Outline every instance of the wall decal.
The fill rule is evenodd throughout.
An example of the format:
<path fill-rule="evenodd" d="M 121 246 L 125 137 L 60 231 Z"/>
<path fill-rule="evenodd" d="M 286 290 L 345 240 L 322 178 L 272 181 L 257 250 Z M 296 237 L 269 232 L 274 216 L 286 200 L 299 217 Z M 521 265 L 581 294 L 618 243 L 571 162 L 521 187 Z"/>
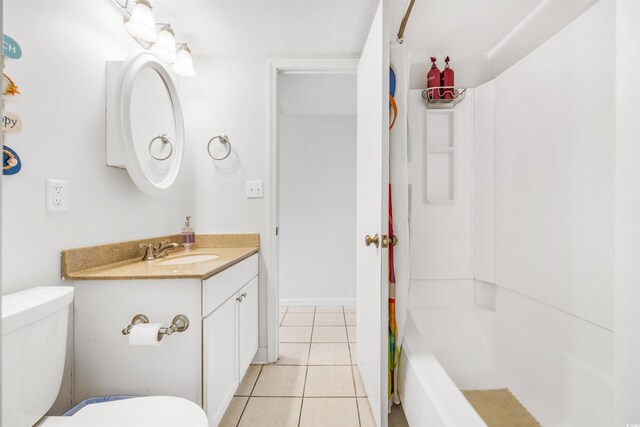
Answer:
<path fill-rule="evenodd" d="M 3 82 L 3 95 L 7 95 L 14 96 L 21 93 L 18 89 L 18 87 L 10 77 L 5 73 L 3 73 L 3 76 L 7 84 L 5 89 L 5 82 Z"/>
<path fill-rule="evenodd" d="M 18 59 L 22 56 L 22 52 L 20 47 L 18 43 L 14 39 L 7 35 L 3 35 L 3 45 L 4 55 L 9 58 Z"/>
<path fill-rule="evenodd" d="M 22 123 L 20 118 L 16 114 L 9 112 L 5 111 L 3 115 L 3 131 L 9 133 L 19 133 L 22 129 Z"/>
<path fill-rule="evenodd" d="M 21 170 L 22 164 L 20 159 L 17 153 L 13 150 L 7 146 L 3 146 L 3 175 L 13 175 L 17 173 Z"/>

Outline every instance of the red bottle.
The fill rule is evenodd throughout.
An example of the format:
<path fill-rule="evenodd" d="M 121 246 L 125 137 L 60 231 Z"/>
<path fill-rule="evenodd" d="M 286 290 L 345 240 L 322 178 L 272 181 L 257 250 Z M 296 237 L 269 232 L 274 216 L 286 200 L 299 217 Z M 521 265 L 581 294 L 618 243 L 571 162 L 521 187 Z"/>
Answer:
<path fill-rule="evenodd" d="M 446 99 L 454 99 L 454 88 L 453 90 L 454 82 L 454 71 L 451 69 L 449 64 L 450 58 L 447 56 L 445 60 L 445 66 L 442 72 L 442 86 L 448 88 L 443 90 L 442 98 Z"/>
<path fill-rule="evenodd" d="M 436 58 L 431 56 L 432 65 L 430 69 L 427 74 L 427 79 L 428 99 L 440 99 L 440 94 L 438 89 L 441 85 L 441 74 L 440 70 L 436 67 Z"/>

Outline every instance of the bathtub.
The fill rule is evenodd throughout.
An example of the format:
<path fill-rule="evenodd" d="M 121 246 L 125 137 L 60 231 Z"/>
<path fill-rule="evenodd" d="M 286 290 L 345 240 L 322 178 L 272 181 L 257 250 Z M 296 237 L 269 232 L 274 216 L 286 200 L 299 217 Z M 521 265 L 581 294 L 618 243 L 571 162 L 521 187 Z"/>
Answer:
<path fill-rule="evenodd" d="M 599 427 L 613 424 L 614 399 L 613 362 L 613 333 L 598 326 L 517 293 L 501 288 L 497 290 L 498 303 L 493 311 L 474 305 L 472 289 L 465 287 L 454 295 L 451 291 L 452 283 L 440 286 L 430 285 L 415 289 L 414 301 L 430 301 L 431 306 L 411 307 L 407 315 L 399 372 L 399 392 L 408 421 L 412 427 L 453 426 L 468 427 L 486 425 L 459 390 L 508 389 L 541 424 L 547 426 L 580 426 Z"/>
<path fill-rule="evenodd" d="M 410 426 L 421 427 L 455 426 L 466 427 L 485 427 L 486 425 L 445 370 L 429 347 L 429 339 L 422 333 L 420 326 L 429 314 L 425 309 L 411 309 L 408 314 L 405 336 L 402 346 L 399 374 L 399 392 L 405 414 Z"/>

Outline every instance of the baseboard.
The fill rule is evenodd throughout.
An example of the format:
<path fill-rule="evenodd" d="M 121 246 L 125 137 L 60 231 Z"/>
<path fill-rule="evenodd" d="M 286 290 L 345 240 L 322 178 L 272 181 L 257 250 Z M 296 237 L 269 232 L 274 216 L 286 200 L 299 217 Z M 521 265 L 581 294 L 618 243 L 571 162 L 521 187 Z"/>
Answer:
<path fill-rule="evenodd" d="M 259 347 L 254 358 L 252 362 L 254 364 L 267 364 L 268 362 L 268 351 L 267 347 Z"/>
<path fill-rule="evenodd" d="M 286 299 L 282 298 L 284 299 L 280 299 L 280 305 L 283 306 L 356 306 L 356 298 L 327 298 L 305 299 Z"/>

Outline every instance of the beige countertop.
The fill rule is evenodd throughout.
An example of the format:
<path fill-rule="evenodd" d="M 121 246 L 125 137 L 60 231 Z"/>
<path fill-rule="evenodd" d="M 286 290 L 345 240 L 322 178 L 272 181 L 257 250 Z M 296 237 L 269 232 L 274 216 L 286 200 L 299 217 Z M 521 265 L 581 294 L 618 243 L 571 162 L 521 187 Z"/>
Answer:
<path fill-rule="evenodd" d="M 138 255 L 138 241 L 127 242 L 84 248 L 67 250 L 62 252 L 62 270 L 64 279 L 77 281 L 88 280 L 133 280 L 156 279 L 206 279 L 257 253 L 259 249 L 259 235 L 202 235 L 196 237 L 196 244 L 189 252 L 182 249 L 171 252 L 165 257 L 150 261 L 142 261 L 142 252 Z M 219 257 L 215 259 L 194 263 L 174 265 L 161 265 L 166 261 L 183 257 L 188 254 L 193 255 L 213 254 Z M 147 240 L 152 242 L 161 238 L 152 238 Z"/>
<path fill-rule="evenodd" d="M 183 250 L 173 252 L 169 256 L 151 261 L 143 261 L 136 259 L 80 271 L 70 274 L 66 279 L 73 280 L 122 280 L 183 278 L 188 279 L 206 279 L 258 252 L 258 248 L 195 248 L 187 252 Z M 220 256 L 217 259 L 195 263 L 165 266 L 160 264 L 165 261 L 181 257 L 187 254 L 214 254 Z"/>

